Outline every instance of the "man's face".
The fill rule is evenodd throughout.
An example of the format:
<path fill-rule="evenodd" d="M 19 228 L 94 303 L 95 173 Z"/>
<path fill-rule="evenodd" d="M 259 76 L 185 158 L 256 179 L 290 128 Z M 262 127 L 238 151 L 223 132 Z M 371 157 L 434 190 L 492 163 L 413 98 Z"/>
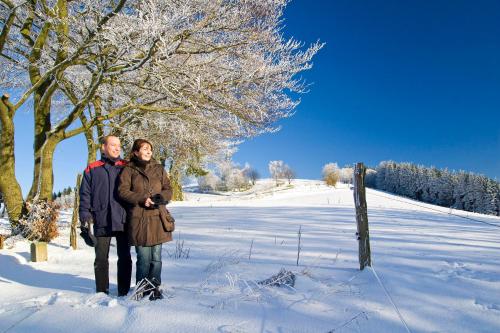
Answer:
<path fill-rule="evenodd" d="M 108 137 L 108 138 L 106 143 L 102 145 L 102 150 L 104 154 L 108 157 L 113 158 L 118 158 L 120 155 L 121 149 L 120 140 L 116 137 L 112 136 Z"/>

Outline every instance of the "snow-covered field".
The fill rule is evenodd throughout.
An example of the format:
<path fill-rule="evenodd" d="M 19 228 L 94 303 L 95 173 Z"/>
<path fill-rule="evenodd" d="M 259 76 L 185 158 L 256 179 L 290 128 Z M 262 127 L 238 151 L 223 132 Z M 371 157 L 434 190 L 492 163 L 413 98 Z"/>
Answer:
<path fill-rule="evenodd" d="M 177 221 L 176 239 L 183 241 L 184 249 L 189 249 L 189 259 L 173 259 L 176 241 L 164 245 L 162 277 L 167 298 L 156 302 L 131 300 L 116 297 L 116 256 L 114 246 L 110 254 L 111 295 L 94 294 L 93 250 L 80 241 L 78 250 L 69 249 L 69 222 L 72 212 L 63 212 L 61 219 L 61 236 L 49 244 L 49 262 L 35 263 L 29 261 L 29 243 L 21 241 L 11 248 L 0 250 L 0 332 L 323 332 L 500 332 L 500 218 L 457 211 L 421 203 L 373 190 L 367 190 L 373 269 L 359 270 L 352 190 L 342 184 L 336 189 L 325 187 L 318 181 L 298 180 L 275 189 L 270 181 L 262 181 L 251 191 L 226 195 L 186 193 L 188 201 L 173 204 L 169 207 Z M 295 288 L 260 286 L 257 282 L 276 274 L 282 267 L 297 274 Z M 299 226 L 302 231 L 300 261 L 296 267 Z"/>

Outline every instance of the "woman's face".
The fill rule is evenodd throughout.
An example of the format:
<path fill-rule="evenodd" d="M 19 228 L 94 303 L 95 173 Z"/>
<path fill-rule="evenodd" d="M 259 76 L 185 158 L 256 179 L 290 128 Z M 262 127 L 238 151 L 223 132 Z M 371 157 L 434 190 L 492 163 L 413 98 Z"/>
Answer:
<path fill-rule="evenodd" d="M 152 149 L 150 145 L 146 143 L 144 143 L 139 150 L 139 151 L 134 152 L 135 156 L 139 159 L 144 161 L 148 161 L 151 159 L 152 153 Z"/>

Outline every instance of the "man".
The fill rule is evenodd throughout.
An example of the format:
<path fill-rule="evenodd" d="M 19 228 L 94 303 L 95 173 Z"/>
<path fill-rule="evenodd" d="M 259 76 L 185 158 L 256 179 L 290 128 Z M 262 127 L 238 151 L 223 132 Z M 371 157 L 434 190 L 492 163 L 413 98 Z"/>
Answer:
<path fill-rule="evenodd" d="M 96 286 L 96 292 L 109 293 L 109 264 L 108 260 L 111 238 L 115 236 L 118 258 L 118 296 L 126 296 L 130 289 L 132 265 L 127 233 L 125 225 L 126 219 L 126 213 L 120 202 L 117 192 L 120 173 L 126 162 L 120 158 L 121 147 L 119 138 L 112 136 L 105 136 L 101 148 L 101 159 L 88 165 L 85 170 L 80 189 L 80 203 L 79 210 L 81 234 L 87 244 L 95 247 L 95 256 L 94 267 Z"/>

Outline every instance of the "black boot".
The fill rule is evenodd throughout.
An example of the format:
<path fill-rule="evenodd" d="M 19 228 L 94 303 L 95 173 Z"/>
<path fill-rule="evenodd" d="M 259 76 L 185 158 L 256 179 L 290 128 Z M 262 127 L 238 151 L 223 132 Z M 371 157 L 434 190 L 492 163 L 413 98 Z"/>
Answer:
<path fill-rule="evenodd" d="M 150 302 L 151 301 L 160 300 L 164 298 L 164 297 L 160 288 L 160 284 L 158 280 L 156 278 L 152 278 L 151 282 L 153 283 L 155 287 L 152 291 L 149 297 Z"/>
<path fill-rule="evenodd" d="M 150 295 L 149 298 L 150 301 L 160 300 L 164 298 L 163 294 L 162 293 L 161 289 L 157 288 L 155 288 Z"/>

